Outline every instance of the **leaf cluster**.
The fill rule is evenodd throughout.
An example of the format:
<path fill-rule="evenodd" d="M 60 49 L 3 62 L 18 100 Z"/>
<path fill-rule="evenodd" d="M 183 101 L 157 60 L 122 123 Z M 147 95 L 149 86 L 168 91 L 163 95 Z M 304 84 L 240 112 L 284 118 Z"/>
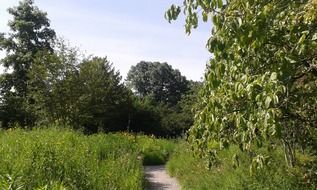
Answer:
<path fill-rule="evenodd" d="M 316 84 L 317 78 L 316 71 L 316 30 L 317 22 L 316 15 L 317 5 L 315 0 L 296 1 L 280 0 L 232 0 L 228 1 L 216 0 L 185 0 L 183 8 L 186 19 L 185 30 L 187 34 L 197 26 L 196 16 L 201 12 L 203 21 L 211 20 L 213 24 L 212 34 L 206 46 L 213 55 L 205 77 L 206 82 L 200 100 L 201 110 L 195 117 L 195 125 L 190 131 L 190 139 L 196 150 L 205 152 L 206 157 L 211 150 L 227 148 L 230 144 L 238 144 L 241 150 L 252 152 L 266 142 L 280 142 L 285 146 L 286 161 L 290 167 L 295 164 L 295 149 L 300 147 L 304 148 L 310 145 L 312 137 L 316 132 Z M 261 155 L 257 155 L 254 160 L 260 160 Z M 171 21 L 175 17 L 166 17 Z"/>

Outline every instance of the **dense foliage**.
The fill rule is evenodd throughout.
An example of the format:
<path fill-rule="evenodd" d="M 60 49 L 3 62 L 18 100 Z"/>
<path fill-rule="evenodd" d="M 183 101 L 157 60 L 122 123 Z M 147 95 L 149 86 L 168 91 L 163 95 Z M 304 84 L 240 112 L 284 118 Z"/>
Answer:
<path fill-rule="evenodd" d="M 173 5 L 166 15 L 169 20 L 175 20 L 183 9 L 186 16 L 186 32 L 190 33 L 191 29 L 198 26 L 198 14 L 201 13 L 203 21 L 213 20 L 212 37 L 208 40 L 207 47 L 213 56 L 208 67 L 208 71 L 205 76 L 205 83 L 199 103 L 201 109 L 196 116 L 194 127 L 190 131 L 190 139 L 195 148 L 204 156 L 211 157 L 216 156 L 216 150 L 225 148 L 233 144 L 238 145 L 241 150 L 250 152 L 253 156 L 252 167 L 259 167 L 266 163 L 267 156 L 257 151 L 259 147 L 266 143 L 283 145 L 287 165 L 293 167 L 296 163 L 296 149 L 300 148 L 304 151 L 316 150 L 316 141 L 317 117 L 316 113 L 317 97 L 317 74 L 316 50 L 317 44 L 317 2 L 313 0 L 296 1 L 284 0 L 186 0 L 182 7 Z"/>
<path fill-rule="evenodd" d="M 1 60 L 1 65 L 13 72 L 1 75 L 0 82 L 1 98 L 0 96 L 1 108 L 1 116 L 2 125 L 6 126 L 12 122 L 17 122 L 22 125 L 27 125 L 33 122 L 33 117 L 27 111 L 27 105 L 29 101 L 27 97 L 28 89 L 28 80 L 29 82 L 28 72 L 32 67 L 36 54 L 41 51 L 45 51 L 50 55 L 53 51 L 51 44 L 55 37 L 55 32 L 50 27 L 50 23 L 46 16 L 46 13 L 41 11 L 34 5 L 32 0 L 28 0 L 20 2 L 19 6 L 8 9 L 9 13 L 13 16 L 13 20 L 9 22 L 9 26 L 11 29 L 11 33 L 7 34 L 0 34 L 0 50 L 5 50 L 7 54 L 5 58 Z"/>
<path fill-rule="evenodd" d="M 112 131 L 115 130 L 125 130 L 128 124 L 129 98 L 129 92 L 120 81 L 121 79 L 118 72 L 116 72 L 108 61 L 104 58 L 93 57 L 82 61 L 75 70 L 63 84 L 63 90 L 60 92 L 66 96 L 58 98 L 63 98 L 60 102 L 64 104 L 62 109 L 57 109 L 52 112 L 57 114 L 63 113 L 60 117 L 68 119 L 71 124 L 76 127 L 82 127 L 91 132 L 98 132 L 98 130 Z"/>
<path fill-rule="evenodd" d="M 131 116 L 131 130 L 138 132 L 142 131 L 149 134 L 153 134 L 161 136 L 178 136 L 185 133 L 193 123 L 193 119 L 194 115 L 192 111 L 192 108 L 196 103 L 199 91 L 201 87 L 201 82 L 188 81 L 185 77 L 181 75 L 180 71 L 172 68 L 172 66 L 166 63 L 141 61 L 141 62 L 131 67 L 128 73 L 126 81 L 127 86 L 134 92 L 135 96 L 133 110 Z"/>
<path fill-rule="evenodd" d="M 194 115 L 193 109 L 198 99 L 198 93 L 201 88 L 202 84 L 201 82 L 195 82 L 189 81 L 189 89 L 186 93 L 182 94 L 182 98 L 178 101 L 176 105 L 173 105 L 161 102 L 156 102 L 151 96 L 139 97 L 137 96 L 133 101 L 133 108 L 130 115 L 131 122 L 130 123 L 130 129 L 135 132 L 143 132 L 147 134 L 152 134 L 160 136 L 165 136 L 174 137 L 179 136 L 186 133 L 187 130 L 193 125 Z"/>
<path fill-rule="evenodd" d="M 129 86 L 140 96 L 143 97 L 147 96 L 153 98 L 154 101 L 174 105 L 181 99 L 182 95 L 188 91 L 188 82 L 185 77 L 181 75 L 180 71 L 172 68 L 172 66 L 166 63 L 152 62 L 148 62 L 142 61 L 135 66 L 132 66 L 128 73 L 126 81 Z"/>

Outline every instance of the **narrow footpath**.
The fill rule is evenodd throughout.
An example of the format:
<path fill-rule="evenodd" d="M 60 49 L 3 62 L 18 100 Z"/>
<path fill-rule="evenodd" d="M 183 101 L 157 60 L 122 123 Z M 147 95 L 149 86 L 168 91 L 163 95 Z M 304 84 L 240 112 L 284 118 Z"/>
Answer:
<path fill-rule="evenodd" d="M 165 165 L 160 165 L 156 166 L 145 166 L 145 177 L 147 181 L 148 181 L 150 186 L 147 190 L 181 190 L 180 186 L 176 178 L 174 178 L 170 177 L 166 170 Z"/>

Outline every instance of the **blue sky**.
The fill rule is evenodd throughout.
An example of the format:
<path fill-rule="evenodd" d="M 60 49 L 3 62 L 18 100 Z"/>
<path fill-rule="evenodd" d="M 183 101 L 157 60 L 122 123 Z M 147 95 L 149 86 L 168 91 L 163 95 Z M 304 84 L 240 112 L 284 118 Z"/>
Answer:
<path fill-rule="evenodd" d="M 137 64 L 140 60 L 166 62 L 170 64 L 175 68 L 179 69 L 183 75 L 192 80 L 200 80 L 203 76 L 206 63 L 210 55 L 205 47 L 206 41 L 210 35 L 211 23 L 201 23 L 201 26 L 188 37 L 184 32 L 184 18 L 170 24 L 164 19 L 164 13 L 171 4 L 181 4 L 181 0 L 75 0 L 35 0 L 35 4 L 42 10 L 48 12 L 48 17 L 51 21 L 51 27 L 56 31 L 58 35 L 68 40 L 73 46 L 77 46 L 87 54 L 91 54 L 101 56 L 107 56 L 109 61 L 113 63 L 114 66 L 124 78 L 131 66 Z M 6 9 L 18 4 L 18 0 L 0 0 L 0 32 L 8 32 L 7 22 L 11 18 Z"/>

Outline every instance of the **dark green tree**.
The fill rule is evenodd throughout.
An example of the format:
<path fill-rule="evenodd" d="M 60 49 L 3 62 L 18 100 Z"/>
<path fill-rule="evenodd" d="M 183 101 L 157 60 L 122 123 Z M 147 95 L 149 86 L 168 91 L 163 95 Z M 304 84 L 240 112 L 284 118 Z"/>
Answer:
<path fill-rule="evenodd" d="M 1 65 L 13 72 L 2 74 L 0 83 L 1 95 L 1 112 L 5 114 L 1 115 L 2 124 L 6 126 L 10 123 L 14 123 L 16 122 L 22 125 L 25 125 L 33 123 L 33 116 L 28 113 L 26 108 L 28 104 L 32 104 L 33 100 L 27 100 L 28 88 L 28 79 L 29 81 L 28 72 L 32 67 L 36 54 L 40 51 L 45 51 L 53 54 L 53 49 L 51 44 L 55 38 L 55 32 L 50 27 L 50 23 L 45 12 L 43 12 L 37 8 L 32 0 L 24 0 L 16 7 L 8 9 L 8 12 L 13 16 L 13 20 L 9 21 L 10 33 L 0 35 L 0 49 L 6 51 L 6 56 L 0 61 Z"/>
<path fill-rule="evenodd" d="M 131 93 L 121 82 L 121 78 L 119 74 L 105 58 L 93 57 L 81 58 L 78 48 L 72 48 L 62 40 L 57 40 L 54 44 L 54 54 L 42 51 L 37 54 L 31 69 L 28 74 L 28 99 L 32 99 L 34 103 L 27 106 L 27 111 L 33 114 L 36 118 L 37 124 L 45 124 L 55 122 L 69 125 L 76 128 L 82 128 L 87 132 L 92 133 L 100 131 L 98 130 L 111 131 L 124 130 L 128 127 L 129 121 L 130 97 Z"/>
<path fill-rule="evenodd" d="M 111 131 L 125 130 L 128 126 L 129 119 L 130 97 L 130 92 L 121 82 L 121 77 L 117 71 L 115 71 L 110 62 L 105 58 L 93 57 L 84 59 L 83 62 L 78 65 L 78 72 L 75 72 L 68 83 L 69 94 L 72 94 L 72 103 L 70 106 L 69 118 L 72 124 L 78 127 L 84 127 L 89 132 L 98 132 L 98 130 Z"/>
<path fill-rule="evenodd" d="M 188 82 L 185 77 L 181 75 L 180 71 L 172 68 L 172 66 L 166 63 L 152 62 L 148 62 L 142 61 L 135 66 L 133 65 L 128 73 L 126 81 L 128 85 L 141 97 L 149 96 L 153 98 L 157 102 L 167 103 L 173 105 L 174 105 L 180 100 L 182 95 L 188 90 Z"/>
<path fill-rule="evenodd" d="M 131 114 L 131 125 L 130 129 L 135 132 L 142 132 L 146 134 L 153 134 L 157 136 L 173 137 L 177 137 L 185 133 L 193 124 L 194 118 L 194 114 L 195 106 L 198 100 L 198 95 L 201 88 L 202 84 L 201 82 L 197 82 L 189 81 L 190 90 L 185 93 L 177 104 L 172 106 L 166 104 L 162 102 L 159 103 L 154 101 L 151 97 L 147 96 L 143 98 L 135 96 L 133 100 L 133 108 Z"/>
<path fill-rule="evenodd" d="M 36 120 L 36 124 L 42 124 L 54 122 L 69 123 L 67 117 L 72 109 L 70 108 L 74 101 L 72 97 L 74 94 L 70 90 L 73 79 L 78 71 L 77 65 L 80 63 L 80 54 L 78 48 L 72 48 L 66 44 L 64 40 L 60 39 L 55 41 L 54 46 L 54 54 L 47 51 L 41 51 L 37 53 L 31 68 L 28 73 L 28 88 L 27 99 L 33 101 L 33 103 L 26 106 L 27 112 L 32 114 Z"/>
<path fill-rule="evenodd" d="M 130 124 L 129 131 L 135 132 L 139 132 L 150 135 L 162 136 L 166 136 L 168 131 L 164 130 L 163 130 L 161 122 L 162 118 L 160 112 L 161 114 L 162 110 L 160 106 L 149 97 L 142 98 L 135 96 L 133 96 L 132 103 L 133 108 L 130 113 Z"/>

